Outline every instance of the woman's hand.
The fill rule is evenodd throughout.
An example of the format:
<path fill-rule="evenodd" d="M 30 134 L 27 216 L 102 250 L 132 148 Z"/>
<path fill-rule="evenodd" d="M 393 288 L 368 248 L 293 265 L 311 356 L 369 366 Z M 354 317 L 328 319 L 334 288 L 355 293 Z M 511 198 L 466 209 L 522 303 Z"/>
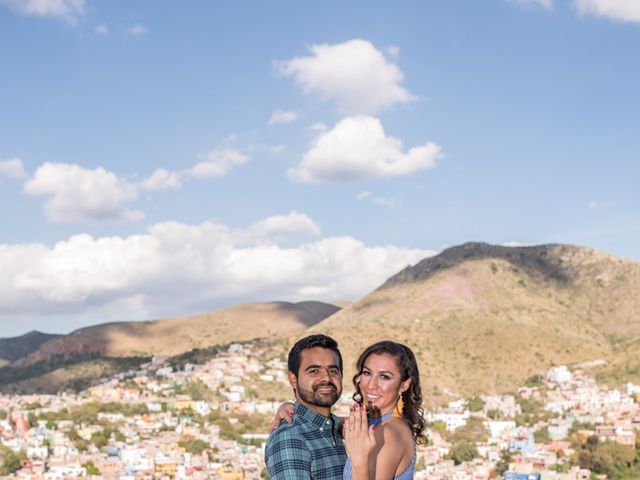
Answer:
<path fill-rule="evenodd" d="M 283 419 L 288 423 L 292 423 L 295 410 L 295 404 L 291 402 L 286 402 L 281 404 L 276 412 L 274 419 L 271 424 L 269 430 L 269 434 L 273 432 L 280 424 Z"/>
<path fill-rule="evenodd" d="M 351 458 L 353 473 L 352 479 L 363 478 L 368 478 L 369 462 L 369 456 L 376 446 L 376 440 L 374 430 L 375 426 L 368 427 L 368 422 L 366 409 L 357 404 L 351 410 L 349 416 L 345 421 L 343 429 L 343 433 L 349 457 Z"/>

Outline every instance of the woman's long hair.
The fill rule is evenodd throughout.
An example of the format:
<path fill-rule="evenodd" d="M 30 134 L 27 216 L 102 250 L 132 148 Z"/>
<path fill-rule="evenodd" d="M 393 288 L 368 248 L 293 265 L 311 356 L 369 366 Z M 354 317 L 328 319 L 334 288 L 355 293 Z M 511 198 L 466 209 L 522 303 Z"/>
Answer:
<path fill-rule="evenodd" d="M 373 354 L 388 354 L 394 358 L 401 375 L 401 381 L 411 380 L 409 388 L 401 394 L 403 402 L 402 418 L 412 430 L 416 444 L 426 443 L 427 439 L 423 432 L 426 427 L 426 423 L 423 417 L 422 397 L 418 367 L 415 357 L 411 349 L 400 343 L 384 340 L 367 347 L 360 355 L 356 364 L 357 372 L 353 379 L 355 389 L 354 400 L 361 404 L 363 399 L 359 384 L 359 380 L 363 370 L 364 364 L 368 357 Z"/>

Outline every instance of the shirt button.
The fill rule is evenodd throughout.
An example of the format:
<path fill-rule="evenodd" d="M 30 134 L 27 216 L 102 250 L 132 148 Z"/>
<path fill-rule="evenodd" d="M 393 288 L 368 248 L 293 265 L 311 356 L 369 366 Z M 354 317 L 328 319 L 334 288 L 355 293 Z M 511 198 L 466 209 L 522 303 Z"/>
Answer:
<path fill-rule="evenodd" d="M 326 424 L 329 424 L 331 422 L 328 420 L 326 420 Z"/>
<path fill-rule="evenodd" d="M 319 430 L 322 431 L 325 429 L 322 427 L 320 427 Z"/>

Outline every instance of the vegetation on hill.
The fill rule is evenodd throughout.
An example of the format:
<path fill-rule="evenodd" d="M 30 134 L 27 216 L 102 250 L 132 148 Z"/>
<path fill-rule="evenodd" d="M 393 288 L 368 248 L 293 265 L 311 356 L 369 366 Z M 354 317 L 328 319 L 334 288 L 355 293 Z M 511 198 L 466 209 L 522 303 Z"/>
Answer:
<path fill-rule="evenodd" d="M 600 442 L 596 436 L 591 436 L 581 445 L 579 445 L 572 459 L 572 463 L 578 464 L 581 468 L 585 468 L 590 470 L 597 474 L 604 474 L 613 480 L 630 480 L 640 478 L 640 444 L 634 449 L 633 447 L 613 442 Z"/>
<path fill-rule="evenodd" d="M 599 378 L 615 381 L 640 380 L 640 264 L 590 249 L 565 245 L 547 245 L 532 247 L 503 247 L 472 243 L 449 249 L 393 276 L 382 286 L 357 302 L 313 327 L 310 331 L 326 333 L 338 340 L 344 354 L 347 379 L 353 372 L 353 366 L 359 352 L 370 343 L 387 338 L 408 344 L 417 354 L 426 400 L 439 402 L 451 394 L 469 397 L 481 393 L 510 391 L 527 380 L 535 381 L 534 375 L 558 364 L 575 364 L 596 359 L 606 359 L 606 365 L 598 367 Z"/>
<path fill-rule="evenodd" d="M 9 362 L 14 361 L 31 353 L 37 349 L 43 344 L 48 341 L 58 337 L 61 335 L 49 334 L 36 331 L 32 331 L 18 337 L 6 338 L 0 338 L 0 359 Z"/>
<path fill-rule="evenodd" d="M 26 459 L 26 453 L 22 450 L 16 453 L 12 450 L 4 445 L 0 445 L 0 476 L 8 476 L 12 474 L 21 468 L 21 461 Z"/>
<path fill-rule="evenodd" d="M 95 355 L 88 355 L 84 357 L 73 358 L 63 357 L 51 357 L 48 361 L 36 363 L 23 367 L 5 366 L 0 368 L 0 392 L 6 394 L 57 393 L 63 391 L 79 391 L 88 387 L 105 377 L 121 372 L 135 369 L 151 359 L 147 357 L 113 358 L 102 358 Z"/>

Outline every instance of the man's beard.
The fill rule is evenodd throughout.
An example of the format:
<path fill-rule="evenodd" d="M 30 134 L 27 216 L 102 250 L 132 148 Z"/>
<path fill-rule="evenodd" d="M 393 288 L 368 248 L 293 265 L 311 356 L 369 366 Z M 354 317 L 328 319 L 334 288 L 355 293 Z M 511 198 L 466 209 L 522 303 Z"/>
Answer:
<path fill-rule="evenodd" d="M 325 383 L 314 385 L 311 390 L 304 389 L 298 386 L 297 391 L 300 398 L 302 400 L 308 404 L 320 407 L 329 407 L 336 403 L 339 398 L 341 393 L 333 383 L 328 382 Z M 334 392 L 330 395 L 321 395 L 316 392 L 318 388 L 329 386 L 334 387 Z"/>

